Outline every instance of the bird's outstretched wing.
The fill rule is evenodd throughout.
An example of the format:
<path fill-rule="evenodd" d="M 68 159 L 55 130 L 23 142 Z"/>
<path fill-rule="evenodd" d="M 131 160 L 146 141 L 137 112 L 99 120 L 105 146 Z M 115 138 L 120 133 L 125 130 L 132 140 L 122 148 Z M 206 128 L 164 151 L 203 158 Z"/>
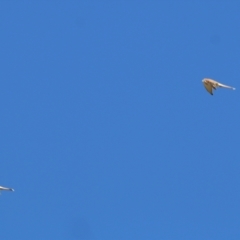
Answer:
<path fill-rule="evenodd" d="M 14 189 L 0 186 L 0 190 L 13 191 L 14 191 Z"/>
<path fill-rule="evenodd" d="M 230 86 L 225 85 L 220 83 L 218 83 L 218 86 L 221 87 L 230 89 L 235 90 L 235 88 Z"/>

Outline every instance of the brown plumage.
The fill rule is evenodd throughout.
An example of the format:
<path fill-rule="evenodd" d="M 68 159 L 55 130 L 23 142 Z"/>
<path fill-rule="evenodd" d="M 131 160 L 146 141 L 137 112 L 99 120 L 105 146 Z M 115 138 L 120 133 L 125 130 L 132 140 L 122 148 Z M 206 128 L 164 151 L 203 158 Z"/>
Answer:
<path fill-rule="evenodd" d="M 213 89 L 215 90 L 219 87 L 227 88 L 230 89 L 235 90 L 235 88 L 233 87 L 222 84 L 214 80 L 208 78 L 204 78 L 202 81 L 204 85 L 204 86 L 208 92 L 212 95 L 213 95 Z"/>

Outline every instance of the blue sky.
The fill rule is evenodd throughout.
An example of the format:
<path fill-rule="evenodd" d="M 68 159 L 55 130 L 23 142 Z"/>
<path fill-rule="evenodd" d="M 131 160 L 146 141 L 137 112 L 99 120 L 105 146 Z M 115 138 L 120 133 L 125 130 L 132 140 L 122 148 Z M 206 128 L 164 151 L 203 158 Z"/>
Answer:
<path fill-rule="evenodd" d="M 59 1 L 0 1 L 1 58 L 0 87 L 0 148 L 1 170 L 0 185 L 14 188 L 15 192 L 3 192 L 0 197 L 1 207 L 1 239 L 27 239 L 137 240 L 187 240 L 240 239 L 240 203 L 239 102 L 240 28 L 239 1 Z M 201 81 L 205 76 L 237 88 L 236 91 L 218 89 L 212 97 L 204 88 Z"/>

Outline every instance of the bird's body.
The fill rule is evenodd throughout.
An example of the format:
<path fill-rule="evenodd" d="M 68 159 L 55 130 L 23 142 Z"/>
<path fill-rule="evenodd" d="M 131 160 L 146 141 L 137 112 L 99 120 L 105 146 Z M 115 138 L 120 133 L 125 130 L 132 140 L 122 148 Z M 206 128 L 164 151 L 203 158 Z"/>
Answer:
<path fill-rule="evenodd" d="M 0 191 L 3 190 L 10 191 L 14 191 L 14 189 L 0 186 Z"/>
<path fill-rule="evenodd" d="M 204 78 L 202 81 L 204 85 L 204 86 L 208 92 L 212 95 L 213 95 L 213 89 L 216 90 L 216 88 L 221 87 L 230 89 L 235 90 L 235 88 L 233 87 L 222 84 L 214 80 L 208 78 Z"/>

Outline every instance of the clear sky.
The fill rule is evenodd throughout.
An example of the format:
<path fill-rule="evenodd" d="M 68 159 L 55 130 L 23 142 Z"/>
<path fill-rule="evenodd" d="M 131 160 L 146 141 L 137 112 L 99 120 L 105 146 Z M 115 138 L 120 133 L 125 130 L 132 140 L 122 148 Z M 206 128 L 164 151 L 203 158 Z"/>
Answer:
<path fill-rule="evenodd" d="M 240 238 L 240 124 L 240 24 L 240 1 L 169 1 L 165 0 L 147 1 L 133 0 L 127 1 L 31 1 L 24 1 L 0 1 L 0 10 L 0 160 L 1 164 L 0 185 L 14 188 L 16 192 L 3 192 L 0 197 L 1 209 L 1 239 L 8 240 L 59 239 L 96 240 L 220 240 Z M 205 76 L 236 88 L 236 91 L 219 88 L 212 97 L 205 89 L 201 81 Z"/>

